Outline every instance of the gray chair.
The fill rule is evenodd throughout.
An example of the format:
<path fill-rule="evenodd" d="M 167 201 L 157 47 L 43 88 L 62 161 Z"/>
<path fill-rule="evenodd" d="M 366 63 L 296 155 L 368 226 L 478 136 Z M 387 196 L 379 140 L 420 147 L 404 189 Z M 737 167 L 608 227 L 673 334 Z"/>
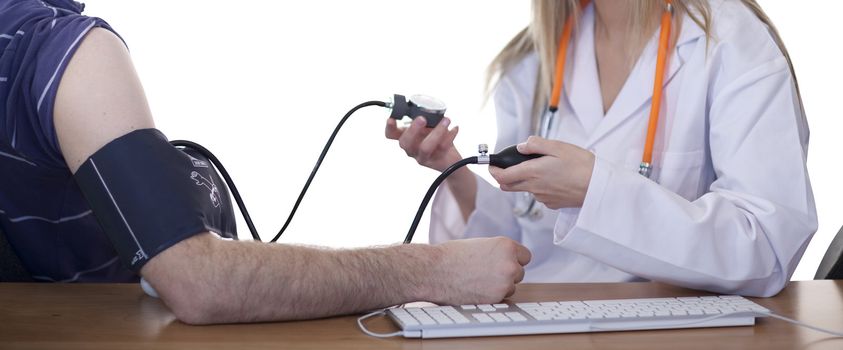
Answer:
<path fill-rule="evenodd" d="M 0 228 L 0 282 L 27 282 L 32 281 L 31 275 L 27 271 L 16 254 L 7 240 L 4 234 Z"/>
<path fill-rule="evenodd" d="M 814 279 L 843 279 L 843 227 L 842 227 L 831 243 L 823 258 L 815 275 Z"/>

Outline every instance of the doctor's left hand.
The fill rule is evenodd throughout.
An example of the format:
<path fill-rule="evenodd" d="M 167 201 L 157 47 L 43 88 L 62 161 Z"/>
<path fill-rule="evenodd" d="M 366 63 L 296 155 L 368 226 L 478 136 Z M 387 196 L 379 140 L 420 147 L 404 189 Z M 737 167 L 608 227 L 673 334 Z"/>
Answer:
<path fill-rule="evenodd" d="M 489 171 L 498 183 L 503 191 L 518 192 L 530 192 L 540 202 L 552 210 L 567 207 L 581 207 L 588 189 L 595 160 L 594 154 L 577 146 L 559 141 L 550 140 L 535 136 L 530 136 L 527 141 L 517 146 L 518 151 L 524 154 L 543 154 L 547 156 L 526 161 L 506 169 L 490 166 Z"/>

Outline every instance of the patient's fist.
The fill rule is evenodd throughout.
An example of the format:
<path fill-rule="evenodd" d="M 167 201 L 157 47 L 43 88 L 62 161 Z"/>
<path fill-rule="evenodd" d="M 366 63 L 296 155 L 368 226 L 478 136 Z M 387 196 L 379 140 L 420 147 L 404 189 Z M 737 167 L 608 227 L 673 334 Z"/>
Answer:
<path fill-rule="evenodd" d="M 531 254 L 527 248 L 510 239 L 501 237 L 449 241 L 438 246 L 442 253 L 442 259 L 435 264 L 437 270 L 435 276 L 441 276 L 441 288 L 433 294 L 434 302 L 456 305 L 463 304 L 496 303 L 515 293 L 515 285 L 524 278 L 524 266 L 531 260 Z"/>

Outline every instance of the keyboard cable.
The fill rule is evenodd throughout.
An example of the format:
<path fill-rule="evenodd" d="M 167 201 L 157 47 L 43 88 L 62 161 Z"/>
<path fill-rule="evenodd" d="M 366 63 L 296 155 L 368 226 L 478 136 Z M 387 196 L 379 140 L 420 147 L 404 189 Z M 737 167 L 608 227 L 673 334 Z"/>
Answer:
<path fill-rule="evenodd" d="M 379 315 L 385 315 L 387 309 L 379 309 L 381 310 L 374 311 L 358 318 L 357 321 L 358 327 L 366 334 L 373 337 L 382 338 L 386 338 L 405 335 L 403 331 L 399 331 L 390 333 L 377 333 L 369 330 L 365 327 L 363 323 L 367 319 Z"/>

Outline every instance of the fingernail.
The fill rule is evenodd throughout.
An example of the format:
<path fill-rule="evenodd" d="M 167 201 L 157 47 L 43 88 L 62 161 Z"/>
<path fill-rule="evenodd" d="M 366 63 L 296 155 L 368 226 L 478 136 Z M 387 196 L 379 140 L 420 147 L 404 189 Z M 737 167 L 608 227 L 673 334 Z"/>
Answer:
<path fill-rule="evenodd" d="M 423 117 L 418 117 L 414 119 L 413 123 L 416 125 L 421 126 L 427 123 Z"/>
<path fill-rule="evenodd" d="M 443 118 L 440 122 L 440 123 L 443 127 L 447 127 L 449 126 L 451 121 L 450 120 L 449 118 Z"/>
<path fill-rule="evenodd" d="M 527 145 L 526 142 L 521 142 L 523 143 L 519 143 L 516 147 L 519 152 L 523 152 Z"/>

